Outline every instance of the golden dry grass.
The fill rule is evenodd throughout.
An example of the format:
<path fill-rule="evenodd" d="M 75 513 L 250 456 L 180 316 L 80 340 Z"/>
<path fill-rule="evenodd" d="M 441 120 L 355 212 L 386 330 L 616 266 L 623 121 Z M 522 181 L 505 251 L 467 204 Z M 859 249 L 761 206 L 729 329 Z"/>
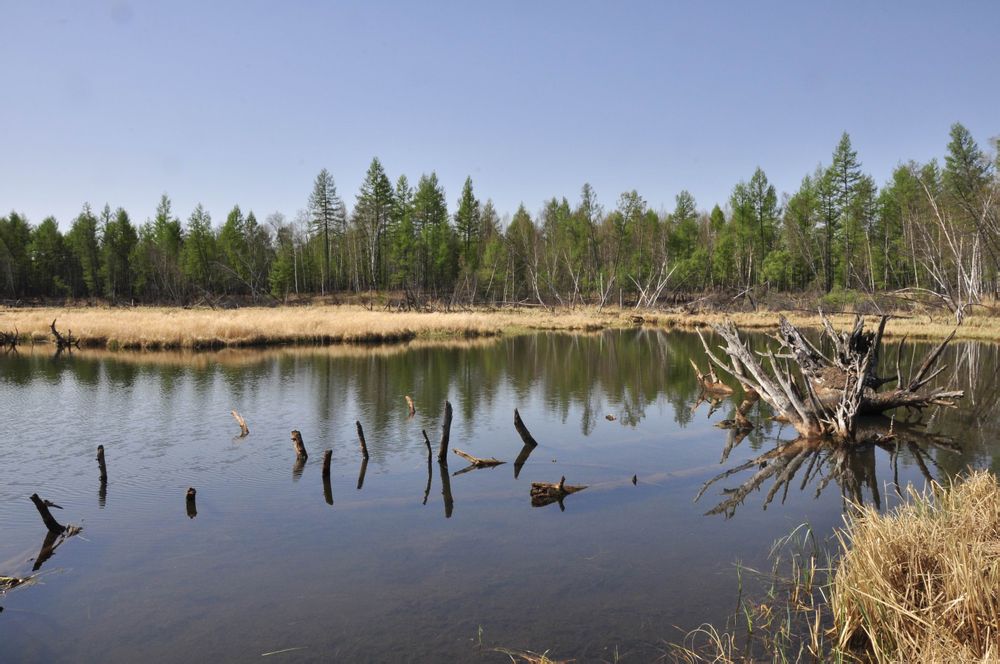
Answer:
<path fill-rule="evenodd" d="M 729 663 L 758 661 L 764 652 L 774 661 L 851 661 L 889 663 L 920 662 L 1000 662 L 1000 485 L 992 472 L 978 471 L 946 488 L 935 484 L 924 494 L 911 489 L 906 502 L 887 514 L 860 505 L 845 520 L 845 528 L 837 533 L 837 552 L 829 568 L 818 568 L 816 552 L 804 547 L 789 562 L 790 575 L 772 578 L 773 586 L 783 588 L 780 594 L 769 594 L 761 603 L 741 599 L 737 621 L 747 629 L 720 630 L 708 624 L 687 634 L 684 644 L 676 645 L 670 657 L 676 661 Z M 780 541 L 775 551 L 785 548 Z"/>
<path fill-rule="evenodd" d="M 314 305 L 290 307 L 249 307 L 231 310 L 189 309 L 173 307 L 114 308 L 108 307 L 52 307 L 0 309 L 0 331 L 17 331 L 37 341 L 50 340 L 49 324 L 55 319 L 61 332 L 71 330 L 86 346 L 116 349 L 194 349 L 299 344 L 357 343 L 402 341 L 417 338 L 466 338 L 534 330 L 595 330 L 633 326 L 636 312 L 630 309 L 584 307 L 570 310 L 531 308 L 428 313 L 372 311 L 356 305 Z M 723 313 L 639 312 L 648 327 L 694 329 L 729 318 L 744 330 L 776 330 L 779 312 L 760 311 L 751 313 Z M 918 338 L 943 338 L 955 328 L 948 317 L 911 314 L 891 321 L 886 331 L 887 336 Z M 956 333 L 958 338 L 1000 340 L 1000 319 L 983 314 L 969 317 Z M 802 312 L 786 313 L 791 322 L 802 327 L 819 327 L 819 316 Z M 834 324 L 845 329 L 853 323 L 853 315 L 833 315 Z"/>
<path fill-rule="evenodd" d="M 994 662 L 1000 660 L 1000 486 L 992 473 L 980 472 L 946 490 L 936 485 L 929 495 L 912 495 L 910 503 L 885 516 L 867 508 L 849 520 L 840 542 L 844 553 L 834 576 L 830 601 L 834 613 L 840 649 L 861 648 L 879 662 L 925 661 L 930 662 Z"/>
<path fill-rule="evenodd" d="M 238 347 L 276 345 L 384 342 L 436 337 L 465 338 L 495 335 L 520 329 L 597 329 L 628 324 L 628 318 L 615 312 L 526 310 L 413 313 L 374 311 L 351 305 L 314 305 L 305 307 L 245 308 L 230 310 L 188 309 L 160 307 L 124 308 L 50 308 L 0 309 L 0 330 L 15 330 L 38 341 L 50 339 L 49 325 L 54 318 L 61 333 L 71 330 L 85 345 L 122 349 L 194 349 L 227 346 Z"/>

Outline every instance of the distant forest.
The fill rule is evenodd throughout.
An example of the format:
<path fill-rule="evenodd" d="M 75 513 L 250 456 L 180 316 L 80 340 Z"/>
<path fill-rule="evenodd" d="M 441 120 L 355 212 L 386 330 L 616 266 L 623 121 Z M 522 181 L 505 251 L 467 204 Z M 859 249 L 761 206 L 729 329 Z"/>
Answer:
<path fill-rule="evenodd" d="M 182 223 L 164 194 L 152 219 L 137 225 L 124 208 L 85 206 L 64 234 L 52 216 L 35 225 L 15 211 L 0 219 L 0 296 L 12 301 L 36 298 L 104 298 L 112 302 L 185 303 L 231 297 L 258 302 L 287 300 L 288 296 L 392 290 L 413 298 L 434 297 L 481 304 L 520 302 L 568 305 L 625 301 L 632 306 L 653 306 L 670 294 L 759 290 L 869 293 L 893 291 L 938 299 L 959 317 L 984 297 L 997 297 L 1000 284 L 1000 159 L 983 151 L 965 127 L 954 124 L 943 163 L 901 163 L 881 189 L 865 172 L 846 132 L 834 149 L 829 163 L 806 175 L 795 193 L 779 195 L 761 168 L 735 185 L 727 203 L 704 213 L 688 191 L 677 193 L 673 211 L 658 213 L 634 190 L 621 194 L 613 208 L 604 208 L 590 184 L 584 184 L 577 202 L 552 197 L 534 216 L 522 204 L 509 219 L 501 217 L 490 200 L 482 202 L 467 178 L 452 213 L 436 174 L 422 175 L 413 187 L 404 174 L 393 184 L 377 158 L 373 159 L 350 211 L 325 168 L 316 176 L 306 207 L 291 220 L 278 211 L 262 220 L 235 205 L 219 227 L 199 204 Z"/>

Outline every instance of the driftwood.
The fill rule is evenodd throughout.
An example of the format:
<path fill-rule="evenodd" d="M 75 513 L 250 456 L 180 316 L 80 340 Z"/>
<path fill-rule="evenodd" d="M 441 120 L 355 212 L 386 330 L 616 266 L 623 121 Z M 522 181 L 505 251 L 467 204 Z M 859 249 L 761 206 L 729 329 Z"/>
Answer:
<path fill-rule="evenodd" d="M 186 514 L 191 520 L 197 516 L 196 497 L 196 489 L 192 487 L 188 487 L 186 494 Z"/>
<path fill-rule="evenodd" d="M 705 393 L 713 394 L 731 394 L 734 390 L 724 383 L 720 381 L 710 362 L 708 374 L 702 373 L 693 359 L 689 359 L 691 365 L 695 372 L 698 381 Z"/>
<path fill-rule="evenodd" d="M 416 411 L 414 403 L 412 399 L 409 395 L 405 395 L 405 399 L 408 407 L 409 417 L 413 417 Z"/>
<path fill-rule="evenodd" d="M 297 458 L 305 460 L 308 456 L 301 434 L 298 430 L 291 430 L 291 438 Z"/>
<path fill-rule="evenodd" d="M 65 350 L 70 350 L 75 346 L 78 350 L 80 346 L 80 340 L 72 335 L 71 329 L 67 329 L 67 334 L 64 336 L 60 333 L 56 327 L 56 319 L 54 319 L 50 325 L 50 329 L 54 337 L 58 352 Z"/>
<path fill-rule="evenodd" d="M 538 507 L 545 506 L 557 502 L 560 504 L 560 508 L 564 510 L 563 499 L 568 495 L 581 491 L 586 488 L 586 485 L 580 486 L 565 485 L 565 477 L 563 476 L 558 483 L 542 483 L 536 482 L 531 484 L 530 493 L 532 507 Z"/>
<path fill-rule="evenodd" d="M 241 429 L 241 433 L 240 438 L 245 437 L 249 434 L 249 430 L 245 420 L 236 410 L 232 410 L 231 414 L 236 421 L 239 425 Z"/>
<path fill-rule="evenodd" d="M 522 421 L 517 408 L 515 408 L 513 417 L 514 427 L 525 445 L 529 445 L 533 448 L 538 444 Z"/>
<path fill-rule="evenodd" d="M 361 424 L 359 420 L 356 423 L 356 427 L 363 459 L 369 459 L 369 454 L 363 429 Z"/>
<path fill-rule="evenodd" d="M 438 461 L 446 463 L 447 457 L 448 447 L 450 439 L 450 431 L 453 413 L 452 406 L 449 401 L 445 401 L 445 407 L 438 456 Z"/>
<path fill-rule="evenodd" d="M 842 441 L 854 441 L 858 418 L 902 407 L 918 410 L 931 405 L 954 406 L 954 400 L 965 395 L 963 391 L 926 387 L 944 368 L 933 368 L 954 333 L 929 353 L 917 371 L 905 382 L 899 374 L 888 379 L 877 376 L 878 361 L 887 317 L 883 315 L 875 332 L 864 331 L 863 320 L 859 315 L 851 332 L 837 334 L 829 320 L 820 312 L 826 333 L 835 352 L 828 358 L 784 318 L 780 317 L 780 333 L 776 338 L 781 346 L 777 355 L 772 348 L 763 353 L 752 352 L 731 321 L 712 327 L 725 343 L 718 347 L 728 356 L 728 362 L 718 357 L 699 330 L 699 335 L 711 362 L 754 391 L 791 424 L 804 437 L 831 436 Z M 886 392 L 878 392 L 879 387 L 896 381 L 896 389 Z M 797 376 L 792 372 L 791 363 L 797 368 Z"/>
<path fill-rule="evenodd" d="M 465 473 L 475 469 L 494 467 L 506 463 L 493 457 L 489 458 L 479 458 L 458 449 L 453 449 L 453 453 L 469 462 L 469 466 L 454 473 L 456 475 Z"/>

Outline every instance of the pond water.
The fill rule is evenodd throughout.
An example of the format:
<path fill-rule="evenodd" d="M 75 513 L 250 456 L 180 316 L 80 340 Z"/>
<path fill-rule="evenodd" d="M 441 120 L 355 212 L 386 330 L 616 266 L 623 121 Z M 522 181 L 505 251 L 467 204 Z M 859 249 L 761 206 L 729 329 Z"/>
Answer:
<path fill-rule="evenodd" d="M 0 575 L 27 576 L 39 565 L 34 581 L 0 596 L 0 662 L 248 661 L 269 653 L 268 661 L 510 661 L 491 647 L 533 650 L 580 661 L 651 661 L 704 621 L 722 625 L 736 606 L 737 563 L 764 566 L 771 543 L 806 521 L 823 537 L 841 522 L 846 496 L 890 507 L 897 498 L 890 482 L 917 484 L 974 467 L 997 467 L 997 346 L 964 342 L 949 347 L 940 381 L 970 393 L 959 409 L 926 411 L 931 439 L 901 426 L 900 446 L 867 448 L 845 459 L 821 450 L 795 473 L 782 471 L 709 515 L 760 468 L 754 463 L 698 493 L 705 481 L 795 437 L 758 404 L 750 411 L 757 428 L 744 437 L 714 426 L 732 415 L 741 394 L 718 404 L 702 401 L 689 358 L 706 366 L 696 335 L 635 330 L 586 335 L 548 333 L 457 344 L 146 354 L 82 352 L 55 358 L 38 351 L 0 357 Z M 429 459 L 421 431 L 426 430 L 436 451 L 445 399 L 455 405 L 450 448 L 507 461 L 507 465 L 461 473 L 467 462 L 451 454 L 446 468 Z M 84 529 L 40 559 L 45 530 L 28 496 L 35 493 L 60 505 L 53 516 Z M 560 504 L 531 507 L 530 483 L 560 481 L 589 486 Z M 511 421 L 515 406 L 539 444 L 515 475 L 514 461 L 523 447 Z M 310 457 L 297 465 L 288 435 L 300 430 Z M 102 489 L 94 453 L 100 443 L 106 450 L 109 483 Z M 363 467 L 354 421 L 363 423 L 371 458 Z M 230 413 L 235 408 L 246 417 L 251 434 L 243 439 Z M 928 348 L 907 344 L 901 353 L 904 367 Z M 333 450 L 329 492 L 322 479 L 322 456 Z M 184 491 L 196 487 L 196 514 L 190 514 Z M 767 502 L 774 479 L 792 475 Z M 409 418 L 404 396 L 412 396 L 418 412 Z M 883 360 L 894 363 L 896 348 L 890 345 Z"/>

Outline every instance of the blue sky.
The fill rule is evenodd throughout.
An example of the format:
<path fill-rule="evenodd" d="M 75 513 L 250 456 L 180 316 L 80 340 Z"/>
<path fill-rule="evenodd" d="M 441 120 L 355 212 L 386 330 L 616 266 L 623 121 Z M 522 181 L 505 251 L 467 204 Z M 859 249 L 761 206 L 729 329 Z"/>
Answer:
<path fill-rule="evenodd" d="M 252 2 L 0 2 L 0 210 L 22 210 L 35 223 L 51 213 L 65 228 L 84 202 L 125 207 L 138 222 L 151 216 L 161 193 L 168 193 L 182 219 L 201 201 L 219 224 L 234 203 L 263 217 L 276 210 L 291 217 L 305 205 L 315 173 L 326 166 L 350 206 L 371 157 L 379 156 L 392 179 L 436 170 L 453 208 L 466 174 L 472 176 L 478 196 L 493 199 L 501 212 L 512 213 L 522 200 L 532 213 L 553 195 L 575 200 L 587 180 L 609 210 L 621 192 L 635 188 L 655 208 L 671 209 L 678 190 L 689 189 L 703 209 L 725 202 L 734 184 L 762 166 L 779 191 L 794 191 L 803 176 L 829 157 L 842 131 L 849 131 L 864 167 L 882 184 L 898 161 L 942 156 L 950 124 L 961 120 L 984 146 L 1000 132 L 1000 3 L 850 2 Z"/>

